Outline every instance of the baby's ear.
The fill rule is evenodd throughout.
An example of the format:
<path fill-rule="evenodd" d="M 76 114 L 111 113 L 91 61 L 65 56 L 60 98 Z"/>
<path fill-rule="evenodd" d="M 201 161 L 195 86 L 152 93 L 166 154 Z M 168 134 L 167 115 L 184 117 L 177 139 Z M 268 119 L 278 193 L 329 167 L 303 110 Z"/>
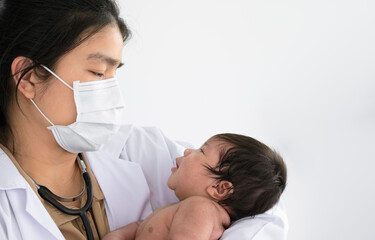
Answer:
<path fill-rule="evenodd" d="M 206 190 L 209 195 L 210 196 L 214 199 L 219 201 L 229 197 L 229 195 L 233 193 L 233 185 L 231 182 L 224 180 L 222 181 L 221 181 L 215 186 L 208 186 Z"/>

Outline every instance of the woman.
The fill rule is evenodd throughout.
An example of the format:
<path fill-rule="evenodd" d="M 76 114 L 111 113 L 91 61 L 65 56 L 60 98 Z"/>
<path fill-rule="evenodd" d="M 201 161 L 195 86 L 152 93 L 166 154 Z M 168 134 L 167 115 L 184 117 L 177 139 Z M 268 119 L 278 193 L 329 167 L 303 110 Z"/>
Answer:
<path fill-rule="evenodd" d="M 120 127 L 123 105 L 115 72 L 121 64 L 123 42 L 129 37 L 129 31 L 120 16 L 116 4 L 110 0 L 1 0 L 0 5 L 0 162 L 0 239 L 100 239 L 110 231 L 130 223 L 143 219 L 154 209 L 177 200 L 171 191 L 167 190 L 166 181 L 175 158 L 183 154 L 184 147 L 169 140 L 157 129 L 126 126 Z"/>

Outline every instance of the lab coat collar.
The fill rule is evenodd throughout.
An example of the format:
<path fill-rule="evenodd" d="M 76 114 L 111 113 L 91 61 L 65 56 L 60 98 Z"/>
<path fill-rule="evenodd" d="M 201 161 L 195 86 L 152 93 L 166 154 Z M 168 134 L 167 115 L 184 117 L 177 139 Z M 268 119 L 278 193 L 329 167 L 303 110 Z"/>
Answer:
<path fill-rule="evenodd" d="M 9 150 L 4 147 L 5 146 L 0 145 L 0 191 L 4 190 L 5 191 L 21 190 L 22 192 L 17 196 L 22 197 L 21 201 L 14 199 L 18 201 L 11 204 L 21 204 L 23 209 L 37 222 L 49 232 L 57 239 L 62 239 L 64 238 L 62 234 L 54 222 L 36 194 L 32 188 L 22 176 L 10 158 L 14 158 L 13 157 Z M 28 224 L 27 219 L 21 219 L 25 220 L 24 224 Z M 19 205 L 18 208 L 22 208 Z"/>
<path fill-rule="evenodd" d="M 26 184 L 27 184 L 23 178 L 20 174 L 17 169 L 4 151 L 5 150 L 6 152 L 6 150 L 4 146 L 0 144 L 0 190 L 19 189 L 17 188 L 26 189 Z"/>

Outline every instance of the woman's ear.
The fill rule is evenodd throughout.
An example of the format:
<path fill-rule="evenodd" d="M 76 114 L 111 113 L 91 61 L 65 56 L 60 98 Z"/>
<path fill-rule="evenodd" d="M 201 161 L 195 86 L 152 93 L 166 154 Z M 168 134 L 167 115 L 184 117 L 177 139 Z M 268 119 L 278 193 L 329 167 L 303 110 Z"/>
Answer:
<path fill-rule="evenodd" d="M 32 99 L 35 97 L 35 86 L 33 76 L 33 70 L 29 70 L 22 78 L 18 86 L 18 90 L 23 94 L 25 98 Z M 11 66 L 12 76 L 15 85 L 15 87 L 17 83 L 22 74 L 22 70 L 26 68 L 30 65 L 32 64 L 31 60 L 25 57 L 19 56 L 14 59 Z"/>
<path fill-rule="evenodd" d="M 210 196 L 214 199 L 219 201 L 229 197 L 229 195 L 233 193 L 233 185 L 231 182 L 224 180 L 222 181 L 221 181 L 215 186 L 208 186 L 206 190 L 209 196 Z"/>

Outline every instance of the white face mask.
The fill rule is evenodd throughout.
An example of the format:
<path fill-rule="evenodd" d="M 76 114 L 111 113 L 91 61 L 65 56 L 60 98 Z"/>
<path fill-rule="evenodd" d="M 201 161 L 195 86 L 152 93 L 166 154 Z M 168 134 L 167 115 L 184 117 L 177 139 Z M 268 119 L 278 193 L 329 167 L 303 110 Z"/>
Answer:
<path fill-rule="evenodd" d="M 78 81 L 73 81 L 73 88 L 70 86 L 48 68 L 43 65 L 42 66 L 54 76 L 68 87 L 74 91 L 74 97 L 77 113 L 77 117 L 75 122 L 67 126 L 55 125 L 45 116 L 32 99 L 30 100 L 47 121 L 53 126 L 47 128 L 52 131 L 57 143 L 64 149 L 73 153 L 78 153 L 88 151 L 95 151 L 101 149 L 108 141 L 119 129 L 122 121 L 124 110 L 124 106 L 118 82 L 115 78 L 86 82 L 82 83 Z"/>

